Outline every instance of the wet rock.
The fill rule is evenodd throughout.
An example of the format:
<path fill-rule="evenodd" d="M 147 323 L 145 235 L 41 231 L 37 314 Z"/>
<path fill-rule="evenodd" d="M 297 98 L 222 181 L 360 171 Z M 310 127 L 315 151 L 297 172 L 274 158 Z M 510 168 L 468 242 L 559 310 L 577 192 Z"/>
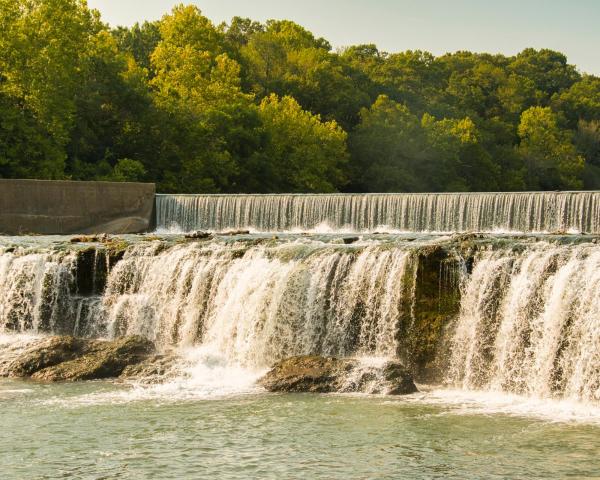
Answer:
<path fill-rule="evenodd" d="M 45 368 L 34 373 L 30 378 L 45 381 L 69 381 L 86 380 L 118 377 L 127 366 L 138 364 L 147 359 L 155 350 L 151 341 L 139 336 L 130 336 L 113 341 L 103 342 L 96 342 L 91 350 L 84 354 L 73 359 Z"/>
<path fill-rule="evenodd" d="M 382 370 L 383 376 L 386 382 L 388 382 L 389 388 L 386 393 L 392 395 L 400 395 L 414 393 L 419 391 L 414 383 L 412 375 L 408 371 L 401 363 L 389 361 L 385 364 Z"/>
<path fill-rule="evenodd" d="M 189 239 L 209 239 L 213 237 L 211 233 L 203 231 L 193 231 L 195 232 L 191 232 L 184 235 L 184 238 Z"/>
<path fill-rule="evenodd" d="M 57 365 L 74 359 L 92 351 L 96 348 L 99 342 L 90 340 L 79 339 L 69 336 L 54 336 L 37 342 L 22 352 L 8 365 L 3 373 L 7 376 L 14 377 L 22 377 L 29 376 L 43 369 Z"/>
<path fill-rule="evenodd" d="M 257 382 L 271 392 L 311 392 L 315 393 L 346 392 L 381 393 L 395 395 L 408 394 L 418 392 L 411 375 L 403 365 L 396 361 L 388 361 L 378 365 L 366 364 L 357 359 L 339 359 L 330 357 L 310 356 L 298 356 L 283 360 L 275 364 L 269 372 Z"/>
<path fill-rule="evenodd" d="M 344 237 L 343 240 L 344 244 L 351 244 L 356 242 L 359 241 L 359 237 L 355 236 L 356 237 Z"/>
<path fill-rule="evenodd" d="M 337 390 L 337 379 L 346 366 L 346 361 L 330 358 L 314 356 L 300 356 L 286 359 L 276 363 L 268 373 L 260 379 L 258 383 L 270 391 L 327 393 Z"/>
<path fill-rule="evenodd" d="M 249 230 L 229 230 L 227 231 L 219 232 L 219 235 L 226 236 L 245 235 L 251 234 Z"/>
<path fill-rule="evenodd" d="M 111 240 L 108 234 L 101 234 L 99 235 L 80 235 L 72 237 L 70 240 L 71 243 L 87 243 L 100 242 L 105 243 Z"/>
<path fill-rule="evenodd" d="M 127 380 L 134 379 L 142 383 L 159 383 L 164 381 L 177 375 L 177 365 L 179 357 L 174 354 L 169 353 L 165 354 L 156 354 L 148 357 L 140 363 L 132 365 L 127 365 L 118 378 Z"/>

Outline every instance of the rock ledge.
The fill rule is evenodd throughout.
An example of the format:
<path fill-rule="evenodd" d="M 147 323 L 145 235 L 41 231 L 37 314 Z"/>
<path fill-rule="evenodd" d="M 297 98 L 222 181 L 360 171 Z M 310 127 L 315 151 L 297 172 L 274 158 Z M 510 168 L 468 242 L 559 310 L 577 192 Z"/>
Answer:
<path fill-rule="evenodd" d="M 98 379 L 117 377 L 129 366 L 138 364 L 144 361 L 156 351 L 152 342 L 140 336 L 130 336 L 111 341 L 105 341 L 58 336 L 48 338 L 36 343 L 24 351 L 3 370 L 3 374 L 13 377 L 30 377 L 35 380 L 46 381 L 72 381 Z"/>
<path fill-rule="evenodd" d="M 312 392 L 316 393 L 347 392 L 380 393 L 394 395 L 400 395 L 418 392 L 411 375 L 403 365 L 393 360 L 375 364 L 355 359 L 341 359 L 329 357 L 311 356 L 296 356 L 281 361 L 275 364 L 269 372 L 257 382 L 269 391 L 274 392 Z"/>

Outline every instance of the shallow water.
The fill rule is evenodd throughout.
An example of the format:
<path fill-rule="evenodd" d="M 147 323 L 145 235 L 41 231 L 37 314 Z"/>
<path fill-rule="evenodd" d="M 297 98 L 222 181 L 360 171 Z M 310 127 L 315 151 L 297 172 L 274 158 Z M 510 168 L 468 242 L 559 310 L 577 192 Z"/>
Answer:
<path fill-rule="evenodd" d="M 203 478 L 242 479 L 246 478 L 379 479 L 448 478 L 452 479 L 529 478 L 600 478 L 600 415 L 585 407 L 542 402 L 546 409 L 524 399 L 446 391 L 434 391 L 403 397 L 290 394 L 270 394 L 250 389 L 243 393 L 193 397 L 174 387 L 169 391 L 105 382 L 47 385 L 20 381 L 0 380 L 0 469 L 3 479 L 83 478 L 88 479 L 113 478 Z"/>

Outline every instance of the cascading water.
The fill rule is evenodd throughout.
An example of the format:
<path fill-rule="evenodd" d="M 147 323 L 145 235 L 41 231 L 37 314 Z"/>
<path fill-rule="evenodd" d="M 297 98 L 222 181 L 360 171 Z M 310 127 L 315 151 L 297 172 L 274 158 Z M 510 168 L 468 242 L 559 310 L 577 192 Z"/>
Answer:
<path fill-rule="evenodd" d="M 249 246 L 216 242 L 180 244 L 167 248 L 161 242 L 141 242 L 129 249 L 125 256 L 111 271 L 102 298 L 89 298 L 85 319 L 81 317 L 81 296 L 69 292 L 73 268 L 72 256 L 30 255 L 14 258 L 12 253 L 1 256 L 7 267 L 0 271 L 0 287 L 5 286 L 5 305 L 0 314 L 0 328 L 23 332 L 54 331 L 95 336 L 119 337 L 128 334 L 141 334 L 153 340 L 161 347 L 203 345 L 224 356 L 231 363 L 255 368 L 264 367 L 283 357 L 302 354 L 395 356 L 398 347 L 397 328 L 409 276 L 411 257 L 410 249 L 378 244 L 361 246 L 325 245 L 319 242 L 301 241 L 281 244 Z M 55 305 L 39 298 L 37 285 L 44 282 L 63 302 L 50 317 L 62 314 L 62 323 L 58 325 L 25 320 L 16 325 L 11 318 L 36 318 L 36 311 Z M 32 277 L 29 270 L 35 270 L 37 276 Z"/>
<path fill-rule="evenodd" d="M 73 281 L 73 265 L 75 257 L 72 253 L 58 252 L 30 253 L 26 255 L 15 255 L 11 250 L 0 255 L 0 325 L 3 330 L 30 331 L 50 330 L 59 331 L 59 325 L 63 316 L 70 316 L 71 304 L 68 300 L 69 296 L 69 283 Z"/>
<path fill-rule="evenodd" d="M 519 192 L 513 193 L 382 194 L 338 194 L 320 195 L 312 194 L 268 195 L 158 195 L 156 199 L 157 225 L 158 230 L 190 231 L 197 229 L 215 230 L 247 228 L 260 231 L 281 231 L 330 229 L 356 232 L 365 231 L 454 232 L 479 231 L 545 232 L 570 231 L 600 233 L 600 192 Z"/>
<path fill-rule="evenodd" d="M 449 381 L 464 388 L 512 392 L 540 397 L 564 397 L 572 399 L 600 400 L 600 246 L 589 243 L 578 245 L 558 245 L 540 242 L 519 252 L 509 249 L 479 252 L 473 270 L 464 287 L 461 309 L 454 334 Z"/>
<path fill-rule="evenodd" d="M 393 355 L 396 349 L 395 330 L 403 279 L 410 256 L 408 252 L 402 249 L 388 250 L 374 246 L 360 249 L 343 247 L 327 248 L 295 243 L 273 247 L 256 246 L 245 251 L 239 247 L 211 243 L 178 246 L 154 255 L 153 247 L 141 246 L 129 252 L 110 275 L 104 303 L 107 314 L 107 329 L 110 334 L 143 333 L 161 344 L 209 344 L 232 361 L 251 366 L 265 366 L 277 359 L 296 354 L 317 353 L 342 356 L 359 352 L 380 355 Z"/>
<path fill-rule="evenodd" d="M 301 354 L 387 358 L 399 356 L 405 360 L 434 365 L 420 345 L 432 348 L 446 335 L 450 344 L 449 353 L 440 347 L 436 363 L 448 365 L 447 383 L 462 388 L 591 401 L 600 401 L 600 246 L 593 237 L 502 238 L 490 236 L 465 241 L 448 237 L 366 236 L 353 244 L 344 244 L 339 236 L 314 237 L 286 236 L 278 240 L 259 235 L 235 238 L 221 237 L 205 241 L 184 241 L 179 237 L 150 241 L 136 238 L 106 276 L 95 268 L 111 264 L 100 253 L 101 245 L 82 251 L 61 245 L 0 250 L 0 333 L 54 333 L 98 337 L 116 337 L 137 333 L 152 339 L 163 351 L 175 347 L 188 353 L 190 370 L 207 375 L 206 358 L 228 368 L 262 370 L 280 358 Z M 440 297 L 461 276 L 460 307 L 456 319 L 442 311 L 449 304 Z M 92 273 L 83 271 L 82 254 L 93 267 Z"/>

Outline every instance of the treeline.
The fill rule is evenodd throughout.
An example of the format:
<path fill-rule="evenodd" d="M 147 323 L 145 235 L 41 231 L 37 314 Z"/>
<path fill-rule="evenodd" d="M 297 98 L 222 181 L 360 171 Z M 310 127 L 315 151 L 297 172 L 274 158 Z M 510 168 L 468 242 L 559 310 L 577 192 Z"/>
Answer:
<path fill-rule="evenodd" d="M 559 51 L 526 49 L 514 57 L 462 52 L 436 57 L 420 50 L 389 54 L 378 50 L 375 45 L 357 45 L 335 52 L 329 43 L 292 22 L 270 20 L 264 24 L 236 16 L 229 24 L 215 25 L 194 6 L 178 6 L 159 21 L 111 30 L 83 0 L 0 0 L 0 177 L 156 182 L 161 192 L 477 191 L 600 188 L 600 78 L 579 73 Z"/>

